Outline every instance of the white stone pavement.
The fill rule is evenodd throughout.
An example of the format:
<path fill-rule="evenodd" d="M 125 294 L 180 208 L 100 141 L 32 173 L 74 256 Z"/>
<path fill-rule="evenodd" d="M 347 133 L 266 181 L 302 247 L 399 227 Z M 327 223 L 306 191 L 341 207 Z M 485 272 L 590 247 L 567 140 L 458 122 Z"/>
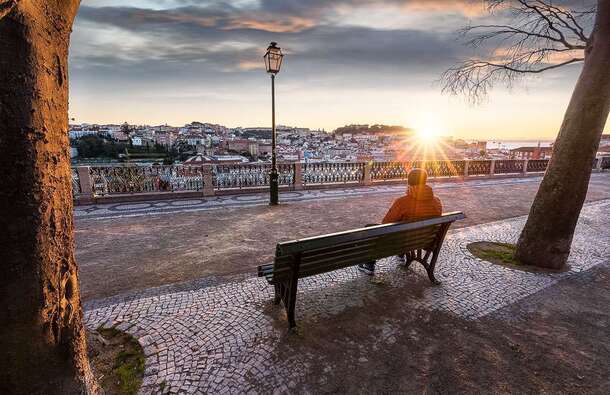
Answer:
<path fill-rule="evenodd" d="M 252 277 L 244 280 L 220 284 L 210 284 L 180 292 L 169 292 L 164 288 L 118 302 L 96 302 L 86 313 L 86 323 L 91 328 L 116 325 L 137 337 L 144 348 L 147 358 L 142 393 L 257 393 L 288 392 L 307 375 L 309 363 L 305 356 L 278 360 L 271 357 L 286 334 L 285 318 L 272 317 L 267 311 L 272 308 L 272 288 L 262 279 Z M 426 285 L 423 293 L 414 294 L 404 302 L 415 308 L 447 311 L 466 319 L 476 320 L 565 279 L 573 277 L 597 265 L 610 263 L 610 199 L 590 204 L 583 209 L 573 244 L 569 270 L 561 273 L 530 273 L 493 265 L 472 256 L 465 246 L 471 242 L 485 240 L 514 243 L 526 218 L 522 217 L 451 231 L 447 238 L 438 262 L 437 276 L 443 283 L 439 286 Z M 362 275 L 353 267 L 300 281 L 296 321 L 305 328 L 340 313 L 349 307 L 361 306 L 374 284 L 370 278 Z M 379 263 L 377 276 L 388 287 L 407 289 L 414 284 L 428 281 L 424 271 L 415 263 L 408 269 L 398 268 L 390 258 Z M 391 339 L 398 328 L 389 328 L 380 339 Z"/>

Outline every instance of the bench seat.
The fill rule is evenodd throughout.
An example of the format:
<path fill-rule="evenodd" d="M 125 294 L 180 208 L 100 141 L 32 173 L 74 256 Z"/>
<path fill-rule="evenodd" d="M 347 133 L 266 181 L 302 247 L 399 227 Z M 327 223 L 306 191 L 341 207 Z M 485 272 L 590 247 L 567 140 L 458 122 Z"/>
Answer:
<path fill-rule="evenodd" d="M 298 279 L 329 272 L 396 255 L 406 255 L 408 265 L 415 261 L 423 265 L 432 283 L 439 284 L 434 275 L 435 264 L 446 233 L 452 223 L 466 217 L 460 212 L 450 212 L 437 217 L 414 222 L 407 222 L 379 225 L 308 238 L 284 242 L 277 244 L 274 263 L 258 266 L 258 277 L 264 277 L 275 289 L 275 304 L 282 302 L 287 311 L 289 327 L 294 327 L 296 323 L 294 318 Z"/>

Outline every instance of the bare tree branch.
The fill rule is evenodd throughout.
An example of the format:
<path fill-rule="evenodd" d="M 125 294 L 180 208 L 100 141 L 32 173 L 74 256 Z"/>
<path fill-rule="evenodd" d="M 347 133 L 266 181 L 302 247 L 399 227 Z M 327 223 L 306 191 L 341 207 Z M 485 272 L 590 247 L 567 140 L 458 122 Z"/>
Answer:
<path fill-rule="evenodd" d="M 585 53 L 591 38 L 586 34 L 596 8 L 582 11 L 574 10 L 552 4 L 550 0 L 487 0 L 489 11 L 508 19 L 505 23 L 497 24 L 467 26 L 458 32 L 463 39 L 466 45 L 483 52 L 480 56 L 459 63 L 445 72 L 441 78 L 443 92 L 458 95 L 464 95 L 475 104 L 485 98 L 491 88 L 498 83 L 511 87 L 517 80 L 526 76 L 584 61 Z"/>

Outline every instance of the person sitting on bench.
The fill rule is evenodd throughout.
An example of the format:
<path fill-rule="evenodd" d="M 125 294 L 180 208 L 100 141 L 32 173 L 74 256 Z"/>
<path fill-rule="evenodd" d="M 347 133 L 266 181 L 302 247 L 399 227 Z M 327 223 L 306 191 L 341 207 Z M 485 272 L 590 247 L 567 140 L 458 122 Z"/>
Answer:
<path fill-rule="evenodd" d="M 431 187 L 426 185 L 427 179 L 427 174 L 425 170 L 416 168 L 410 171 L 408 175 L 408 186 L 406 195 L 396 199 L 381 222 L 384 224 L 398 222 L 409 222 L 436 217 L 442 215 L 442 204 L 439 198 L 435 196 Z M 375 261 L 358 265 L 358 269 L 364 273 L 370 275 L 374 275 Z M 400 257 L 404 261 L 404 257 Z"/>

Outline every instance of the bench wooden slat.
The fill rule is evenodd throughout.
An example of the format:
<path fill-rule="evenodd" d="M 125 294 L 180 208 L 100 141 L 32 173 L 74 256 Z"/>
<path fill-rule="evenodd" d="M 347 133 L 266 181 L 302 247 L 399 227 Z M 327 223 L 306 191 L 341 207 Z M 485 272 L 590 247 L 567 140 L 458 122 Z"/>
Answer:
<path fill-rule="evenodd" d="M 366 245 L 373 247 L 385 239 L 389 243 L 394 242 L 399 243 L 405 240 L 419 240 L 424 238 L 435 237 L 438 232 L 438 227 L 428 228 L 430 229 L 403 232 L 376 237 L 360 241 L 351 242 L 309 251 L 303 253 L 302 258 L 302 263 L 310 261 L 315 257 L 332 254 L 341 254 L 341 251 L 353 248 L 360 248 Z"/>
<path fill-rule="evenodd" d="M 460 212 L 451 212 L 438 217 L 415 222 L 401 223 L 395 223 L 373 226 L 326 235 L 294 240 L 277 244 L 277 248 L 281 253 L 281 255 L 288 255 L 325 247 L 329 247 L 346 242 L 398 232 L 424 228 L 431 225 L 436 225 L 451 222 L 465 218 L 464 214 Z"/>
<path fill-rule="evenodd" d="M 404 232 L 386 236 L 368 239 L 360 241 L 347 243 L 331 247 L 304 252 L 301 259 L 301 265 L 320 259 L 322 260 L 328 257 L 337 256 L 347 253 L 352 250 L 358 250 L 368 248 L 374 248 L 381 243 L 386 244 L 394 243 L 401 244 L 406 242 L 415 243 L 419 243 L 436 237 L 438 231 L 437 227 L 423 231 L 409 232 Z M 290 264 L 289 259 L 284 262 L 279 262 L 280 257 L 276 257 L 276 267 L 282 264 Z"/>
<path fill-rule="evenodd" d="M 392 240 L 388 241 L 378 240 L 375 243 L 366 245 L 361 248 L 353 248 L 345 250 L 336 251 L 331 254 L 319 255 L 308 261 L 303 258 L 300 265 L 299 278 L 309 277 L 309 276 L 339 269 L 367 262 L 387 256 L 404 254 L 416 248 L 429 249 L 437 238 L 434 234 L 425 238 L 412 240 L 409 239 L 399 243 Z M 276 265 L 273 270 L 274 276 L 274 281 L 280 281 L 290 276 L 292 269 L 290 265 Z"/>
<path fill-rule="evenodd" d="M 259 273 L 266 272 L 272 272 L 274 267 L 274 263 L 270 263 L 272 264 L 268 264 L 262 265 L 258 267 L 258 271 Z"/>
<path fill-rule="evenodd" d="M 433 232 L 423 232 L 416 233 L 414 237 L 409 234 L 399 234 L 376 239 L 366 240 L 365 242 L 344 244 L 333 249 L 316 250 L 312 253 L 303 253 L 301 260 L 301 269 L 310 264 L 321 263 L 330 260 L 335 259 L 361 251 L 371 251 L 372 254 L 377 250 L 395 246 L 399 248 L 405 249 L 405 252 L 416 248 L 426 248 L 433 243 L 437 236 L 438 230 L 434 229 Z M 292 261 L 290 256 L 281 256 L 276 258 L 274 265 L 274 271 L 277 272 L 285 269 L 289 270 L 292 266 Z"/>
<path fill-rule="evenodd" d="M 368 252 L 362 252 L 362 253 L 329 261 L 325 263 L 321 263 L 316 265 L 302 266 L 299 271 L 299 278 L 303 278 L 344 268 L 367 262 L 372 260 Z M 281 270 L 273 273 L 273 282 L 281 281 L 291 276 L 291 270 Z"/>
<path fill-rule="evenodd" d="M 373 261 L 380 258 L 373 257 L 369 254 L 360 254 L 362 255 L 344 258 L 333 261 L 327 263 L 308 267 L 301 267 L 299 274 L 299 278 L 304 278 L 337 270 Z M 291 270 L 283 270 L 278 272 L 274 272 L 272 276 L 267 277 L 270 283 L 274 283 L 283 281 L 290 277 L 291 273 Z M 400 255 L 405 253 L 406 251 L 402 249 L 396 249 L 392 251 L 393 255 Z"/>

